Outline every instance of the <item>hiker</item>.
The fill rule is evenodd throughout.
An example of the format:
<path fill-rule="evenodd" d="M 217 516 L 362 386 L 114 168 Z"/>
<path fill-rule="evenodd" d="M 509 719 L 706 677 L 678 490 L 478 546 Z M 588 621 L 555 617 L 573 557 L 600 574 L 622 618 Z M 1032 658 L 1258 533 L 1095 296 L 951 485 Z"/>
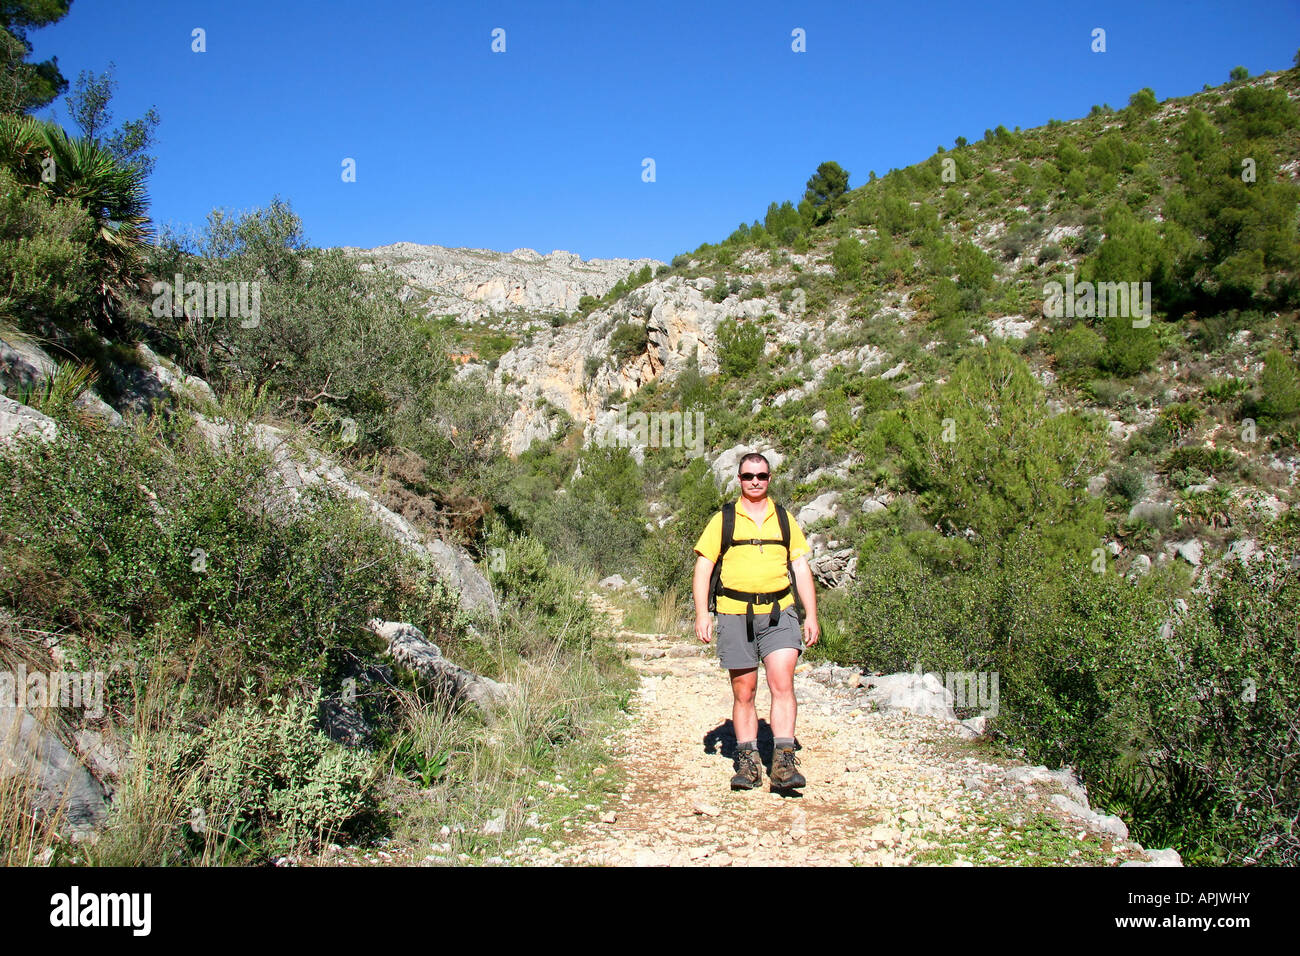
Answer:
<path fill-rule="evenodd" d="M 765 456 L 752 452 L 741 459 L 738 472 L 742 496 L 713 516 L 694 547 L 698 556 L 693 577 L 693 595 L 696 611 L 695 633 L 702 642 L 709 644 L 712 624 L 708 612 L 717 610 L 717 650 L 721 666 L 729 671 L 733 696 L 733 726 L 737 741 L 736 772 L 731 781 L 732 789 L 753 789 L 761 784 L 761 766 L 757 750 L 757 717 L 754 704 L 759 660 L 763 663 L 772 700 L 770 722 L 775 741 L 770 775 L 773 790 L 805 787 L 807 781 L 796 768 L 795 747 L 796 701 L 792 682 L 798 656 L 820 639 L 813 580 L 806 556 L 811 549 L 793 517 L 767 496 L 772 471 Z M 732 524 L 729 545 L 724 547 L 724 525 Z M 797 592 L 790 587 L 791 572 Z"/>

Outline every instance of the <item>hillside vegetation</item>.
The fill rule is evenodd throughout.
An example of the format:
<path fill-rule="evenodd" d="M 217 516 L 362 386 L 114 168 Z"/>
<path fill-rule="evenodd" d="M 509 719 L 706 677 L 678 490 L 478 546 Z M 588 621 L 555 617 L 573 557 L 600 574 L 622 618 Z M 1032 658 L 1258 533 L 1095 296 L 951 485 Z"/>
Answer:
<path fill-rule="evenodd" d="M 998 129 L 850 190 L 839 164 L 822 164 L 800 203 L 771 203 L 764 217 L 673 261 L 654 281 L 683 277 L 719 303 L 768 296 L 783 310 L 717 326 L 717 374 L 685 373 L 606 400 L 634 411 L 702 411 L 707 453 L 695 460 L 682 448 L 647 449 L 640 467 L 627 449 L 581 448 L 579 428 L 529 449 L 511 499 L 528 501 L 523 518 L 549 546 L 611 572 L 640 564 L 644 580 L 661 593 L 685 592 L 697 530 L 722 500 L 709 456 L 737 445 L 755 444 L 783 455 L 772 494 L 797 506 L 835 492 L 834 514 L 810 528 L 858 556 L 855 583 L 823 595 L 826 656 L 878 670 L 998 671 L 1002 684 L 997 730 L 1032 759 L 1077 766 L 1102 804 L 1122 814 L 1148 845 L 1171 843 L 1194 862 L 1296 862 L 1299 804 L 1293 778 L 1300 687 L 1286 669 L 1297 648 L 1296 510 L 1300 277 L 1298 69 L 1163 102 L 1142 89 L 1122 111 L 1097 106 L 1088 117 L 1027 131 Z M 798 338 L 785 331 L 797 295 L 807 304 Z M 634 294 L 613 308 L 632 326 L 639 307 Z"/>
<path fill-rule="evenodd" d="M 378 835 L 439 844 L 463 863 L 543 824 L 535 779 L 601 757 L 600 727 L 628 702 L 628 675 L 580 592 L 603 574 L 638 575 L 670 624 L 683 616 L 694 539 L 727 492 L 709 462 L 736 445 L 759 445 L 780 455 L 773 495 L 798 507 L 831 492 L 828 516 L 806 523 L 818 550 L 856 556 L 851 582 L 822 592 L 823 656 L 875 670 L 994 671 L 1001 676 L 994 734 L 1030 759 L 1079 768 L 1098 807 L 1123 814 L 1141 843 L 1175 847 L 1192 863 L 1300 862 L 1295 761 L 1300 729 L 1300 578 L 1294 486 L 1300 463 L 1300 225 L 1300 68 L 1161 103 L 1144 89 L 1124 108 L 1027 131 L 999 129 L 854 188 L 838 163 L 822 163 L 799 203 L 772 203 L 763 217 L 653 273 L 644 267 L 570 314 L 524 317 L 520 325 L 600 326 L 611 354 L 589 356 L 585 377 L 640 361 L 649 347 L 646 295 L 683 282 L 720 304 L 771 296 L 781 311 L 721 322 L 707 348 L 717 360 L 600 400 L 635 411 L 700 412 L 706 427 L 702 458 L 682 448 L 584 448 L 584 425 L 556 409 L 551 436 L 511 459 L 501 441 L 514 407 L 495 364 L 532 341 L 497 324 L 458 328 L 409 304 L 397 276 L 309 243 L 287 201 L 235 217 L 214 210 L 201 236 L 150 239 L 143 174 L 93 141 L 17 115 L 0 116 L 0 319 L 6 341 L 40 343 L 61 365 L 41 381 L 5 390 L 58 425 L 58 438 L 13 440 L 0 449 L 0 630 L 7 669 L 22 661 L 108 671 L 108 714 L 93 730 L 127 738 L 136 757 L 119 780 L 105 839 L 75 853 L 23 813 L 25 794 L 0 787 L 3 859 L 134 863 L 256 861 Z M 376 528 L 365 502 L 324 485 L 303 493 L 310 507 L 277 511 L 274 463 L 253 439 L 265 425 L 282 428 L 299 455 L 322 453 L 421 534 L 466 547 L 495 587 L 500 614 L 470 613 L 435 568 Z M 495 716 L 450 703 L 389 658 L 370 624 L 374 618 L 417 626 L 450 659 L 518 690 Z M 256 319 L 176 293 L 177 306 L 159 305 L 157 283 L 259 283 Z M 364 745 L 343 746 L 318 730 L 360 683 L 370 734 Z M 169 359 L 191 398 L 142 395 L 140 341 Z M 201 430 L 214 422 L 230 429 L 228 447 L 215 449 Z M 470 350 L 484 361 L 459 368 L 452 357 Z"/>

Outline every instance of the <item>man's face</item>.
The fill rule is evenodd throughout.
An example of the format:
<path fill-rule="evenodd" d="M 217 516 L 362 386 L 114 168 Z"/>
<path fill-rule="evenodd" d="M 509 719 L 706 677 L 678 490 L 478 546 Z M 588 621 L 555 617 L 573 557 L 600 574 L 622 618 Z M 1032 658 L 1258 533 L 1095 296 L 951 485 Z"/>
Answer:
<path fill-rule="evenodd" d="M 750 500 L 757 501 L 765 497 L 770 481 L 770 474 L 766 465 L 761 461 L 747 461 L 742 464 L 738 476 L 743 495 Z"/>

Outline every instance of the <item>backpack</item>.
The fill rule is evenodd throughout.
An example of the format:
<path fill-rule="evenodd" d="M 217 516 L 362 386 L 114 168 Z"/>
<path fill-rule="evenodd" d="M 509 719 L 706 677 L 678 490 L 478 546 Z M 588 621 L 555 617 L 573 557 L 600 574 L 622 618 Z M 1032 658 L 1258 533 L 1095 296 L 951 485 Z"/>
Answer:
<path fill-rule="evenodd" d="M 781 534 L 781 539 L 747 539 L 740 541 L 735 540 L 736 501 L 729 501 L 721 508 L 722 520 L 720 551 L 711 573 L 707 610 L 711 613 L 716 613 L 716 599 L 719 594 L 741 600 L 750 600 L 748 615 L 752 619 L 752 604 L 757 598 L 768 597 L 773 604 L 773 619 L 778 615 L 777 604 L 784 593 L 773 600 L 769 595 L 746 595 L 739 592 L 725 593 L 721 583 L 722 562 L 728 549 L 735 544 L 779 544 L 784 547 L 787 557 L 787 573 L 797 615 L 802 625 L 805 617 L 805 611 L 794 579 L 792 563 L 789 559 L 791 534 L 789 514 L 778 502 L 773 502 Z"/>

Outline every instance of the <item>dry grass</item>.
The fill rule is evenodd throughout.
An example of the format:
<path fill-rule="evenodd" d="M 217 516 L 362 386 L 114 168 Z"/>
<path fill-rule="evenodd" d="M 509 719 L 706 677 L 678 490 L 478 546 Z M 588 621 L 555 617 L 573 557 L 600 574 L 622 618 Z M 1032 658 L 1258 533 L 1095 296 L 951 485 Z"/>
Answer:
<path fill-rule="evenodd" d="M 679 635 L 683 629 L 683 617 L 684 609 L 680 594 L 676 588 L 672 588 L 660 596 L 655 607 L 655 633 Z"/>
<path fill-rule="evenodd" d="M 526 821 L 532 811 L 540 809 L 535 785 L 541 777 L 604 759 L 598 725 L 609 708 L 611 679 L 592 656 L 565 652 L 559 640 L 530 660 L 502 661 L 503 676 L 513 691 L 490 715 L 408 695 L 404 702 L 404 723 L 413 751 L 437 767 L 445 754 L 446 767 L 437 779 L 419 784 L 397 777 L 394 801 L 403 809 L 401 841 L 453 844 L 455 851 L 473 854 L 491 853 L 518 840 L 530 827 Z M 485 833 L 485 823 L 496 818 L 501 822 Z M 440 833 L 445 825 L 451 835 Z"/>

